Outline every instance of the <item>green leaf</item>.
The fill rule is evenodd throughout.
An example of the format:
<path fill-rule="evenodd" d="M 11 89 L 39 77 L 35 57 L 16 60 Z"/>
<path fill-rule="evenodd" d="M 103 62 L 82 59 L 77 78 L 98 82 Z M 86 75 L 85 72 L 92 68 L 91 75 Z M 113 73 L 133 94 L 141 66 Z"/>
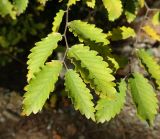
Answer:
<path fill-rule="evenodd" d="M 39 3 L 45 6 L 48 0 L 38 0 Z"/>
<path fill-rule="evenodd" d="M 129 23 L 133 21 L 134 21 L 135 17 L 136 18 L 138 7 L 138 1 L 136 0 L 125 0 L 125 4 L 124 9 L 125 15 L 127 19 L 127 20 Z"/>
<path fill-rule="evenodd" d="M 108 39 L 111 39 L 112 41 L 116 41 L 129 38 L 131 37 L 135 37 L 136 34 L 135 33 L 134 29 L 130 28 L 131 27 L 121 26 L 123 27 L 113 28 L 114 29 L 107 34 L 108 35 Z"/>
<path fill-rule="evenodd" d="M 95 7 L 96 0 L 87 0 L 86 2 L 88 7 L 93 8 Z"/>
<path fill-rule="evenodd" d="M 0 37 L 0 47 L 5 48 L 6 48 L 10 45 L 6 38 L 7 37 L 1 36 Z"/>
<path fill-rule="evenodd" d="M 59 10 L 59 11 L 56 15 L 54 19 L 54 22 L 51 24 L 53 25 L 52 30 L 54 32 L 58 32 L 59 28 L 63 18 L 65 11 L 63 10 Z"/>
<path fill-rule="evenodd" d="M 93 50 L 97 51 L 99 55 L 103 57 L 104 61 L 108 63 L 110 68 L 114 70 L 112 71 L 117 71 L 118 67 L 119 69 L 119 64 L 117 62 L 114 57 L 115 57 L 112 53 L 112 51 L 110 47 L 111 46 L 102 45 L 101 43 L 97 43 L 99 44 L 89 41 L 85 41 L 84 43 L 88 46 L 89 46 L 91 50 Z"/>
<path fill-rule="evenodd" d="M 82 42 L 86 40 L 95 41 L 93 42 L 100 43 L 104 43 L 104 45 L 105 45 L 109 44 L 109 41 L 107 39 L 107 35 L 101 32 L 103 31 L 103 30 L 99 28 L 95 27 L 95 25 L 93 24 L 89 24 L 86 22 L 84 22 L 79 20 L 76 20 L 72 21 L 68 23 L 69 29 L 70 31 L 74 33 L 75 36 L 78 36 L 80 41 Z"/>
<path fill-rule="evenodd" d="M 145 4 L 145 0 L 138 0 L 140 7 L 143 8 Z"/>
<path fill-rule="evenodd" d="M 29 1 L 30 0 L 14 0 L 14 4 L 17 9 L 17 13 L 19 14 L 23 13 L 26 9 L 28 5 Z"/>
<path fill-rule="evenodd" d="M 26 86 L 25 90 L 27 91 L 24 96 L 23 105 L 23 114 L 28 116 L 29 115 L 33 112 L 34 114 L 41 110 L 46 101 L 49 97 L 50 92 L 54 91 L 55 85 L 56 81 L 57 82 L 59 74 L 62 68 L 62 63 L 59 61 L 53 61 L 49 63 L 48 63 L 43 67 L 41 71 L 36 74 L 36 78 L 32 79 L 29 84 L 29 85 Z"/>
<path fill-rule="evenodd" d="M 100 95 L 100 97 L 109 97 L 113 98 L 115 96 L 116 92 L 115 87 L 114 89 L 115 84 L 113 81 L 115 80 L 114 76 L 110 73 L 112 73 L 112 70 L 108 68 L 108 64 L 105 62 L 101 56 L 97 56 L 97 52 L 92 50 L 90 50 L 88 46 L 84 46 L 80 44 L 81 45 L 76 45 L 71 48 L 70 49 L 68 52 L 68 57 L 76 61 L 79 61 L 82 68 L 86 69 L 88 72 L 88 74 L 87 79 L 92 80 L 94 85 L 95 90 L 98 95 Z"/>
<path fill-rule="evenodd" d="M 139 3 L 142 9 L 144 6 L 145 0 L 138 0 Z"/>
<path fill-rule="evenodd" d="M 119 93 L 116 93 L 116 95 L 115 99 L 105 98 L 101 98 L 103 99 L 98 100 L 98 103 L 96 107 L 97 112 L 96 113 L 96 118 L 97 122 L 99 122 L 103 123 L 103 122 L 111 120 L 111 118 L 113 118 L 118 114 L 119 114 L 124 105 L 125 101 L 126 91 L 127 89 L 126 84 L 124 80 L 121 80 L 120 84 L 119 82 Z"/>
<path fill-rule="evenodd" d="M 16 19 L 16 13 L 13 9 L 14 7 L 9 0 L 0 0 L 0 15 L 3 17 L 7 16 L 5 15 L 9 15 L 13 18 L 11 19 Z"/>
<path fill-rule="evenodd" d="M 79 72 L 85 83 L 89 83 L 91 88 L 95 90 L 96 89 L 94 85 L 94 81 L 93 80 L 88 78 L 88 74 L 89 74 L 88 70 L 82 67 L 81 66 L 81 62 L 77 61 L 73 59 L 72 60 L 73 65 L 74 63 L 75 69 L 78 73 Z"/>
<path fill-rule="evenodd" d="M 152 19 L 152 23 L 155 25 L 160 25 L 160 11 L 159 11 L 155 13 Z"/>
<path fill-rule="evenodd" d="M 69 0 L 67 4 L 68 8 L 69 7 L 76 4 L 77 1 L 81 1 L 79 0 Z"/>
<path fill-rule="evenodd" d="M 155 80 L 157 85 L 158 85 L 159 90 L 160 88 L 160 64 L 159 66 L 157 62 L 156 64 L 156 60 L 144 50 L 142 49 L 137 52 L 138 56 L 140 59 L 142 63 L 146 68 L 146 69 L 151 75 Z"/>
<path fill-rule="evenodd" d="M 154 92 L 153 88 L 149 83 L 147 79 L 143 77 L 144 76 L 138 73 L 134 73 L 132 78 L 129 79 L 129 83 L 131 90 L 132 97 L 134 102 L 135 102 L 137 108 L 137 112 L 139 116 L 142 120 L 146 120 L 150 126 L 152 124 L 155 118 L 155 116 L 157 113 L 158 105 L 158 101 Z"/>
<path fill-rule="evenodd" d="M 115 19 L 119 18 L 122 13 L 123 9 L 122 10 L 122 5 L 121 0 L 102 0 L 104 5 L 107 10 L 109 15 L 109 19 L 110 21 L 114 21 Z"/>
<path fill-rule="evenodd" d="M 118 62 L 116 60 L 113 55 L 111 55 L 107 57 L 108 59 L 108 61 L 110 65 L 108 66 L 112 67 L 116 72 L 120 67 L 120 66 Z"/>
<path fill-rule="evenodd" d="M 88 119 L 90 118 L 94 121 L 95 121 L 95 117 L 94 114 L 95 110 L 94 107 L 94 103 L 92 102 L 93 96 L 91 94 L 89 89 L 85 87 L 87 86 L 85 84 L 76 72 L 72 70 L 68 70 L 65 76 L 65 82 L 66 90 L 68 93 L 69 98 L 71 98 L 72 102 L 74 105 L 75 109 L 80 111 L 82 115 L 83 113 Z"/>
<path fill-rule="evenodd" d="M 43 67 L 45 62 L 50 55 L 51 55 L 53 50 L 57 48 L 58 44 L 57 44 L 62 38 L 61 34 L 57 33 L 52 33 L 50 34 L 45 38 L 41 40 L 42 41 L 36 43 L 34 48 L 31 49 L 31 54 L 28 56 L 29 60 L 27 61 L 28 67 L 28 71 L 29 69 L 28 73 L 27 78 L 28 76 L 28 81 L 32 78 L 34 78 L 34 74 L 40 71 L 40 67 Z"/>
<path fill-rule="evenodd" d="M 80 73 L 82 78 L 83 78 L 83 79 L 85 83 L 89 83 L 91 88 L 95 90 L 96 92 L 96 85 L 95 87 L 93 79 L 89 79 L 88 76 L 89 73 L 87 69 L 81 67 L 81 63 L 78 61 L 72 59 L 72 63 L 74 64 L 76 71 Z M 117 64 L 114 58 L 109 58 L 111 57 L 108 58 L 112 63 L 113 61 L 112 65 L 113 63 L 113 67 L 114 65 L 117 70 L 119 67 L 118 62 Z M 99 92 L 96 93 L 99 94 Z"/>

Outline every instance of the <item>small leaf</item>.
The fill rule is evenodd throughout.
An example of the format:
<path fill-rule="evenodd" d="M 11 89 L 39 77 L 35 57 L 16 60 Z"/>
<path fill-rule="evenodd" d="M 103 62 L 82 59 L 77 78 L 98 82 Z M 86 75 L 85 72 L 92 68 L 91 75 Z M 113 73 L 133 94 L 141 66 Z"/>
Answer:
<path fill-rule="evenodd" d="M 81 1 L 79 0 L 69 0 L 67 4 L 68 8 L 69 7 L 76 4 L 77 1 Z"/>
<path fill-rule="evenodd" d="M 59 28 L 63 18 L 65 11 L 63 10 L 59 10 L 59 11 L 56 15 L 54 19 L 54 22 L 51 24 L 53 25 L 52 30 L 54 32 L 58 32 Z"/>
<path fill-rule="evenodd" d="M 160 65 L 159 66 L 157 62 L 156 64 L 156 60 L 150 55 L 142 49 L 140 50 L 139 50 L 137 54 L 138 54 L 138 56 L 146 68 L 146 69 L 151 75 L 155 80 L 157 85 L 159 86 L 158 88 L 160 89 Z"/>
<path fill-rule="evenodd" d="M 138 0 L 140 7 L 143 8 L 145 4 L 145 0 Z"/>
<path fill-rule="evenodd" d="M 155 13 L 152 19 L 152 23 L 155 25 L 160 25 L 160 11 L 159 11 Z"/>
<path fill-rule="evenodd" d="M 127 20 L 129 23 L 135 20 L 138 10 L 138 5 L 139 5 L 137 1 L 138 0 L 125 0 L 124 10 L 126 18 L 127 18 Z"/>
<path fill-rule="evenodd" d="M 135 37 L 135 35 L 136 35 L 134 30 L 132 28 L 123 26 L 121 27 L 115 28 L 110 32 L 108 34 L 108 39 L 111 39 L 112 41 L 116 41 L 129 38 L 131 37 Z"/>
<path fill-rule="evenodd" d="M 119 93 L 116 93 L 116 97 L 113 99 L 105 98 L 101 98 L 103 99 L 98 100 L 98 103 L 96 107 L 97 112 L 96 113 L 96 118 L 97 122 L 99 122 L 103 123 L 103 122 L 111 120 L 111 118 L 113 118 L 118 114 L 119 114 L 124 105 L 125 101 L 126 91 L 127 89 L 126 84 L 124 80 L 121 80 L 120 84 L 119 82 Z"/>
<path fill-rule="evenodd" d="M 93 8 L 95 7 L 96 0 L 87 0 L 86 2 L 88 7 Z"/>
<path fill-rule="evenodd" d="M 0 14 L 3 18 L 4 17 L 7 15 L 11 15 L 9 16 L 13 19 L 16 19 L 16 12 L 12 9 L 14 9 L 14 7 L 9 0 L 0 0 Z"/>
<path fill-rule="evenodd" d="M 52 33 L 50 34 L 45 38 L 35 44 L 35 48 L 34 46 L 31 50 L 31 54 L 28 56 L 29 60 L 27 61 L 28 67 L 28 71 L 29 69 L 28 73 L 27 78 L 28 76 L 28 81 L 32 78 L 34 78 L 34 74 L 40 71 L 40 68 L 44 66 L 44 64 L 47 59 L 52 53 L 53 50 L 57 48 L 58 44 L 57 44 L 62 38 L 61 34 L 57 33 Z"/>
<path fill-rule="evenodd" d="M 107 10 L 109 15 L 109 19 L 110 21 L 114 21 L 115 19 L 119 18 L 122 13 L 123 9 L 122 10 L 122 5 L 121 0 L 102 0 L 104 5 Z"/>
<path fill-rule="evenodd" d="M 75 109 L 80 111 L 83 114 L 89 119 L 90 118 L 94 121 L 95 121 L 94 112 L 95 111 L 94 107 L 94 103 L 92 102 L 93 96 L 91 94 L 89 89 L 85 87 L 87 86 L 85 84 L 76 72 L 72 70 L 68 70 L 65 76 L 65 82 L 66 90 L 68 93 L 69 98 L 71 98 L 72 102 L 74 105 Z"/>
<path fill-rule="evenodd" d="M 29 1 L 30 0 L 14 0 L 14 4 L 17 9 L 17 13 L 19 14 L 23 13 L 26 9 L 28 5 Z"/>
<path fill-rule="evenodd" d="M 54 91 L 55 85 L 56 81 L 57 82 L 59 74 L 62 68 L 62 63 L 58 61 L 53 61 L 49 63 L 48 63 L 43 67 L 41 71 L 36 74 L 36 78 L 32 79 L 29 84 L 29 85 L 26 86 L 25 89 L 27 91 L 24 96 L 23 105 L 23 114 L 28 116 L 29 115 L 33 112 L 35 114 L 42 109 L 42 108 L 46 101 L 49 97 L 50 92 Z"/>
<path fill-rule="evenodd" d="M 116 71 L 120 68 L 119 64 L 115 59 L 113 55 L 107 57 L 108 59 L 109 62 L 110 60 L 110 65 L 113 66 L 112 68 L 115 68 L 115 72 Z M 111 65 L 111 64 L 112 64 L 113 65 Z"/>
<path fill-rule="evenodd" d="M 78 36 L 80 41 L 82 42 L 86 40 L 90 40 L 95 42 L 98 43 L 104 43 L 104 45 L 110 44 L 109 43 L 109 41 L 107 39 L 107 35 L 101 32 L 103 31 L 103 30 L 99 28 L 95 27 L 95 25 L 93 24 L 89 24 L 86 22 L 84 22 L 79 20 L 76 20 L 69 22 L 68 26 L 69 26 L 70 31 L 74 33 L 75 36 Z"/>
<path fill-rule="evenodd" d="M 38 0 L 38 2 L 44 6 L 45 6 L 48 0 Z"/>
<path fill-rule="evenodd" d="M 138 73 L 134 73 L 132 78 L 129 79 L 129 83 L 131 90 L 132 97 L 134 102 L 135 102 L 137 108 L 137 112 L 139 116 L 142 120 L 146 120 L 147 121 L 149 125 L 153 124 L 154 118 L 155 120 L 155 116 L 157 113 L 158 105 L 158 101 L 154 92 L 153 88 L 149 83 L 147 79 L 142 76 L 142 75 Z"/>

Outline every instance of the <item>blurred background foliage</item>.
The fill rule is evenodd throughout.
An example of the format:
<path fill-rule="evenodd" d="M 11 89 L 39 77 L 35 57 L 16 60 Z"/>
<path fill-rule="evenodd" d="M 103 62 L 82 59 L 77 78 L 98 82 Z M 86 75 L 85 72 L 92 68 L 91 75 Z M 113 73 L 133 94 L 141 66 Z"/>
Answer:
<path fill-rule="evenodd" d="M 18 15 L 14 18 L 9 14 L 5 15 L 4 17 L 0 16 L 0 85 L 11 89 L 19 90 L 23 90 L 23 86 L 25 85 L 25 76 L 27 67 L 26 65 L 27 57 L 29 53 L 29 50 L 33 47 L 35 42 L 36 42 L 45 36 L 50 32 L 52 25 L 52 20 L 60 6 L 60 4 L 56 1 L 49 0 L 47 4 L 46 2 L 48 1 L 44 0 L 33 0 L 33 1 L 29 3 L 25 12 L 19 15 Z"/>

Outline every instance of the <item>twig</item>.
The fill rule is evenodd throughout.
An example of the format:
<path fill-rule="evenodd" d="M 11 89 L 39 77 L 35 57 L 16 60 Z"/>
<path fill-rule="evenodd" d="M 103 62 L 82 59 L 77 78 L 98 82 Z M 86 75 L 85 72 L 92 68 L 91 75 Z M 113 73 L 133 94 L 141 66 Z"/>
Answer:
<path fill-rule="evenodd" d="M 66 14 L 66 22 L 64 31 L 63 35 L 65 40 L 66 48 L 63 59 L 62 58 L 62 62 L 63 62 L 66 69 L 68 69 L 66 62 L 65 64 L 65 59 L 68 51 L 69 49 L 69 47 L 67 37 L 66 35 L 68 27 L 68 23 L 69 13 L 69 7 L 67 7 Z"/>

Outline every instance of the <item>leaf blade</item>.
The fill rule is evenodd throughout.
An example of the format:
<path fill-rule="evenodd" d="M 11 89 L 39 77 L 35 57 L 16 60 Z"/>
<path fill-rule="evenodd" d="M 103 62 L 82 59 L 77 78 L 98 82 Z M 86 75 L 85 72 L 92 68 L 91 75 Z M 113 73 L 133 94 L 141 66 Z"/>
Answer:
<path fill-rule="evenodd" d="M 151 74 L 152 78 L 154 78 L 156 82 L 157 86 L 158 84 L 158 89 L 160 89 L 160 66 L 156 62 L 153 57 L 146 52 L 144 51 L 146 50 L 142 49 L 137 52 L 138 56 L 140 59 L 142 63 L 146 68 L 147 71 Z"/>
<path fill-rule="evenodd" d="M 87 0 L 86 3 L 88 7 L 93 8 L 95 7 L 96 0 Z"/>
<path fill-rule="evenodd" d="M 0 13 L 2 17 L 5 17 L 6 15 L 10 15 L 12 19 L 16 19 L 16 12 L 13 10 L 14 8 L 13 4 L 8 0 L 3 1 L 5 0 L 0 0 Z"/>
<path fill-rule="evenodd" d="M 45 102 L 48 98 L 51 91 L 52 92 L 53 91 L 55 87 L 55 83 L 57 82 L 59 74 L 62 68 L 62 63 L 59 61 L 54 61 L 47 63 L 42 69 L 42 70 L 36 74 L 36 78 L 32 79 L 29 84 L 25 87 L 26 92 L 27 91 L 24 96 L 23 105 L 23 114 L 27 115 L 27 116 L 31 114 L 33 112 L 34 114 L 41 110 Z"/>
<path fill-rule="evenodd" d="M 114 28 L 113 29 L 113 30 L 108 33 L 108 39 L 112 39 L 110 40 L 115 41 L 127 39 L 131 37 L 135 37 L 136 35 L 135 31 L 133 31 L 135 30 L 129 27 L 123 26 L 122 27 Z"/>
<path fill-rule="evenodd" d="M 135 102 L 137 109 L 137 113 L 141 119 L 146 120 L 150 125 L 152 124 L 156 114 L 157 114 L 158 102 L 157 97 L 156 99 L 156 94 L 154 92 L 153 87 L 149 84 L 147 79 L 142 76 L 142 75 L 138 73 L 134 73 L 132 78 L 129 79 L 129 83 L 131 90 L 132 97 L 134 102 Z"/>
<path fill-rule="evenodd" d="M 23 13 L 26 9 L 28 5 L 29 1 L 30 0 L 14 0 L 14 4 L 17 9 L 17 13 L 19 14 Z"/>
<path fill-rule="evenodd" d="M 99 100 L 97 105 L 95 109 L 97 110 L 96 113 L 96 121 L 99 122 L 103 123 L 103 122 L 111 120 L 111 118 L 113 118 L 118 114 L 119 114 L 124 105 L 125 101 L 126 92 L 127 88 L 126 82 L 124 80 L 120 80 L 122 81 L 119 84 L 119 93 L 116 94 L 116 98 L 115 99 L 103 98 Z"/>
<path fill-rule="evenodd" d="M 87 79 L 92 80 L 93 80 L 95 90 L 100 97 L 107 97 L 105 96 L 111 97 L 111 98 L 115 96 L 116 91 L 114 87 L 115 85 L 115 83 L 113 82 L 115 78 L 114 77 L 111 73 L 112 73 L 112 71 L 109 67 L 108 69 L 108 65 L 104 60 L 103 62 L 103 58 L 99 56 L 97 56 L 97 52 L 89 49 L 89 47 L 81 45 L 76 45 L 72 46 L 68 52 L 68 57 L 75 60 L 80 62 L 81 68 L 88 70 L 89 75 L 88 73 Z"/>
<path fill-rule="evenodd" d="M 59 11 L 56 15 L 54 19 L 54 22 L 51 24 L 53 25 L 52 30 L 54 32 L 58 32 L 59 28 L 63 18 L 65 11 L 63 10 L 59 10 Z"/>
<path fill-rule="evenodd" d="M 28 68 L 28 73 L 27 78 L 28 76 L 28 81 L 33 78 L 34 78 L 34 74 L 38 72 L 40 69 L 40 67 L 43 67 L 46 60 L 47 60 L 48 56 L 50 56 L 51 55 L 53 50 L 57 48 L 58 40 L 59 42 L 62 38 L 61 34 L 57 33 L 52 33 L 50 34 L 45 38 L 35 44 L 35 48 L 34 46 L 31 50 L 31 54 L 28 56 L 28 60 L 27 62 L 28 66 L 27 70 Z"/>
<path fill-rule="evenodd" d="M 74 33 L 75 36 L 78 36 L 80 41 L 82 42 L 86 40 L 90 40 L 95 42 L 98 43 L 104 43 L 104 45 L 110 44 L 109 43 L 109 41 L 107 39 L 107 35 L 101 32 L 103 31 L 103 30 L 99 28 L 95 27 L 95 25 L 91 24 L 86 23 L 88 22 L 84 22 L 79 20 L 76 20 L 69 22 L 68 27 L 69 25 L 69 30 Z M 100 36 L 102 37 L 99 37 Z"/>
<path fill-rule="evenodd" d="M 107 10 L 109 15 L 109 19 L 110 21 L 114 21 L 115 19 L 119 18 L 122 13 L 123 9 L 122 10 L 122 5 L 121 0 L 102 0 L 104 5 Z"/>
<path fill-rule="evenodd" d="M 89 119 L 90 118 L 94 121 L 95 121 L 94 112 L 95 110 L 93 106 L 94 106 L 94 103 L 92 101 L 93 97 L 90 92 L 88 88 L 86 88 L 86 86 L 82 80 L 76 72 L 72 70 L 68 70 L 65 76 L 65 85 L 67 92 L 68 90 L 68 95 L 70 99 L 71 97 L 72 103 L 73 103 L 76 110 L 77 110 L 77 109 Z"/>
<path fill-rule="evenodd" d="M 81 1 L 79 0 L 69 0 L 67 4 L 68 8 L 69 7 L 76 4 L 76 2 Z"/>

